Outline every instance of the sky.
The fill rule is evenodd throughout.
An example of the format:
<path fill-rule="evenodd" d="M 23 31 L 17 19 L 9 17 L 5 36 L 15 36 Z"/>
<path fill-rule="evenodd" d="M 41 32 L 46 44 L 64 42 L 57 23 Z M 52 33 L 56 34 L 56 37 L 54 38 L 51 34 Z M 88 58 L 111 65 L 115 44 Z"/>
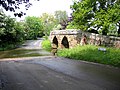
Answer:
<path fill-rule="evenodd" d="M 73 4 L 73 0 L 42 0 L 38 1 L 30 0 L 32 2 L 33 6 L 31 6 L 26 12 L 25 10 L 23 6 L 22 5 L 22 10 L 27 13 L 26 14 L 24 17 L 18 19 L 20 19 L 20 20 L 25 18 L 27 16 L 39 16 L 43 14 L 41 13 L 47 13 L 52 14 L 56 11 L 59 10 L 66 11 L 70 17 L 70 13 L 72 13 L 72 9 L 71 11 L 70 6 L 71 5 Z M 12 15 L 10 16 L 14 17 L 13 14 L 14 13 L 8 12 L 7 13 L 6 11 L 7 15 Z"/>
<path fill-rule="evenodd" d="M 71 1 L 73 0 L 40 0 L 39 2 L 35 2 L 33 3 L 33 7 L 32 7 L 28 10 L 27 14 L 32 15 L 42 15 L 40 14 L 45 12 L 50 13 L 54 13 L 54 11 L 59 10 L 64 10 L 68 12 L 69 14 L 71 12 L 70 8 L 70 4 L 71 6 L 73 2 Z M 31 13 L 31 11 L 34 11 L 34 13 Z"/>

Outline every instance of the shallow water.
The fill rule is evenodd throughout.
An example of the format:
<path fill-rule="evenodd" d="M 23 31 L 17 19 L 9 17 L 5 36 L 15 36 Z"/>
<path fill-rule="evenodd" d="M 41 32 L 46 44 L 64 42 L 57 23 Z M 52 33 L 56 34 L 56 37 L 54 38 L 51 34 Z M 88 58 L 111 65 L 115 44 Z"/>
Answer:
<path fill-rule="evenodd" d="M 51 53 L 46 51 L 42 49 L 24 49 L 21 48 L 12 50 L 4 51 L 0 51 L 0 59 L 5 58 L 11 58 L 24 57 L 29 57 L 42 56 L 47 56 L 51 55 Z"/>
<path fill-rule="evenodd" d="M 16 49 L 5 51 L 0 51 L 0 59 L 5 58 L 15 58 L 24 57 L 28 57 L 43 56 L 50 56 L 51 54 L 51 53 L 46 51 L 42 49 L 41 44 L 41 43 L 43 39 L 41 38 L 37 39 L 39 40 L 28 40 L 22 45 L 18 48 Z"/>

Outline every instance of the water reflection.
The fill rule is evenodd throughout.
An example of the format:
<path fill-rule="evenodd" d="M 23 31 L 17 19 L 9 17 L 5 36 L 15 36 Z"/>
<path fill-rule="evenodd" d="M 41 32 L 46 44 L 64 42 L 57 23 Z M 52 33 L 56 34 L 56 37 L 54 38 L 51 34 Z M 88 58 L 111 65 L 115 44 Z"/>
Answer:
<path fill-rule="evenodd" d="M 42 49 L 23 49 L 19 48 L 19 49 L 10 50 L 6 51 L 0 51 L 0 59 L 5 58 L 11 58 L 24 57 L 28 57 L 41 56 L 47 56 L 52 54 Z"/>
<path fill-rule="evenodd" d="M 44 39 L 40 38 L 37 40 L 28 40 L 22 45 L 16 49 L 12 50 L 4 51 L 0 51 L 0 59 L 5 58 L 12 58 L 23 57 L 27 57 L 42 56 L 47 56 L 51 55 L 51 53 L 46 51 L 42 49 L 41 44 L 41 43 L 43 40 Z"/>

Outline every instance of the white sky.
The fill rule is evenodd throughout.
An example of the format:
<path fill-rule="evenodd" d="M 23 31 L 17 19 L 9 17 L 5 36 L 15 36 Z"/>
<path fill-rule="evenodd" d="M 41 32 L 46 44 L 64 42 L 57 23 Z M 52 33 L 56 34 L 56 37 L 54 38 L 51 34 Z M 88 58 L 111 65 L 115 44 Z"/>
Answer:
<path fill-rule="evenodd" d="M 64 10 L 68 12 L 69 14 L 71 12 L 70 8 L 70 4 L 71 6 L 73 2 L 71 1 L 73 0 L 40 0 L 39 2 L 35 2 L 33 3 L 33 7 L 30 8 L 27 12 L 27 14 L 32 15 L 36 15 L 34 16 L 39 15 L 37 16 L 42 15 L 40 14 L 46 12 L 49 13 L 54 13 L 54 11 L 59 10 Z M 31 12 L 35 11 L 34 12 L 34 13 Z"/>
<path fill-rule="evenodd" d="M 25 16 L 20 19 L 22 19 L 26 16 L 40 16 L 41 14 L 46 12 L 47 13 L 53 14 L 56 10 L 65 10 L 68 14 L 69 16 L 72 11 L 70 8 L 71 7 L 69 6 L 73 4 L 73 0 L 41 0 L 39 1 L 29 0 L 32 1 L 33 5 L 33 6 L 30 7 L 29 10 L 25 11 L 26 13 L 26 15 Z M 9 12 L 6 13 L 9 15 L 11 15 L 11 13 Z M 12 14 L 13 16 L 13 13 Z"/>

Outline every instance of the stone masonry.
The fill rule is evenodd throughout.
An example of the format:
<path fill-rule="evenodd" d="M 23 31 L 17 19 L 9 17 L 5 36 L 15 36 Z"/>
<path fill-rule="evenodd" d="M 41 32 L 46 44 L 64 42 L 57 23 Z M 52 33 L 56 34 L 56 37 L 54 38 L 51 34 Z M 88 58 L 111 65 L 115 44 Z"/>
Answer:
<path fill-rule="evenodd" d="M 50 39 L 52 44 L 57 45 L 55 46 L 59 49 L 66 48 L 71 48 L 77 46 L 75 45 L 80 45 L 80 42 L 83 35 L 86 35 L 87 39 L 87 44 L 95 45 L 102 46 L 100 45 L 105 46 L 113 46 L 117 48 L 120 48 L 120 37 L 107 36 L 103 35 L 96 34 L 87 32 L 84 32 L 80 30 L 55 30 L 51 31 L 50 35 Z"/>

